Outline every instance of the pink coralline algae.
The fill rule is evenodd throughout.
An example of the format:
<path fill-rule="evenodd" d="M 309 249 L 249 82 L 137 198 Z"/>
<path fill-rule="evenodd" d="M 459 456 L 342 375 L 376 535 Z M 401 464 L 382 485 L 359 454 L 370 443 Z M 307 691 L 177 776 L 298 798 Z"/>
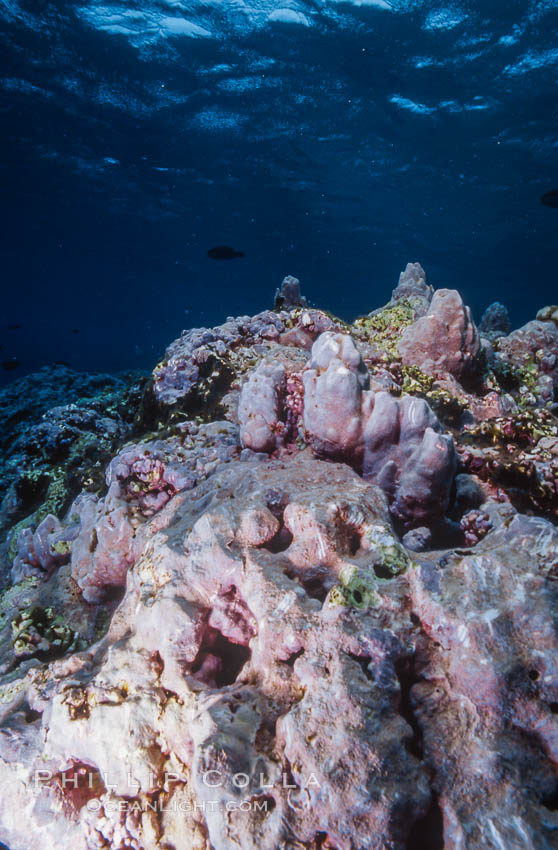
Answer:
<path fill-rule="evenodd" d="M 76 499 L 71 510 L 71 515 L 77 522 L 79 526 L 76 537 L 72 544 L 71 557 L 71 566 L 72 576 L 88 602 L 99 602 L 105 598 L 107 590 L 125 585 L 127 569 L 134 563 L 137 553 L 134 543 L 134 529 L 130 521 L 126 507 L 112 494 L 101 500 L 91 494 L 84 494 Z"/>
<path fill-rule="evenodd" d="M 442 289 L 435 292 L 429 307 L 428 313 L 420 318 L 403 332 L 398 349 L 404 364 L 418 366 L 427 374 L 448 373 L 459 379 L 466 377 L 475 371 L 481 349 L 480 337 L 469 308 L 465 306 L 458 292 L 454 290 Z"/>
<path fill-rule="evenodd" d="M 464 515 L 460 522 L 461 531 L 463 531 L 466 544 L 472 546 L 479 542 L 492 528 L 492 523 L 487 513 L 479 510 L 473 510 Z"/>
<path fill-rule="evenodd" d="M 197 482 L 213 472 L 219 464 L 227 462 L 239 454 L 237 428 L 227 422 L 216 422 L 199 428 L 193 425 L 183 430 L 183 436 L 126 447 L 109 465 L 106 476 L 108 492 L 102 500 L 91 494 L 79 495 L 69 512 L 71 533 L 74 539 L 71 544 L 71 574 L 88 602 L 99 601 L 105 598 L 109 590 L 124 586 L 128 568 L 134 562 L 144 542 L 144 534 L 150 533 L 145 520 L 158 513 L 175 494 L 192 489 Z"/>
<path fill-rule="evenodd" d="M 363 464 L 363 476 L 379 484 L 390 499 L 392 513 L 405 523 L 423 523 L 443 515 L 448 508 L 456 467 L 456 456 L 452 435 L 441 433 L 441 426 L 432 410 L 424 400 L 405 397 L 401 400 L 395 399 L 385 392 L 375 394 L 375 404 L 365 429 L 365 450 Z"/>
<path fill-rule="evenodd" d="M 252 373 L 243 387 L 239 402 L 238 415 L 241 428 L 240 435 L 242 445 L 256 452 L 271 452 L 281 444 L 283 428 L 281 423 L 283 402 L 286 388 L 286 373 L 283 365 L 263 361 Z"/>
<path fill-rule="evenodd" d="M 98 398 L 82 410 L 58 410 L 24 430 L 24 449 L 12 460 L 23 467 L 0 511 L 0 522 L 14 527 L 2 550 L 8 586 L 0 594 L 0 840 L 14 850 L 463 850 L 555 850 L 558 831 L 558 531 L 558 398 L 554 390 L 555 324 L 543 318 L 505 336 L 485 325 L 484 356 L 469 311 L 454 292 L 432 290 L 419 263 L 408 264 L 389 303 L 349 324 L 302 304 L 187 332 L 176 341 L 128 411 L 119 392 L 108 406 Z M 45 450 L 33 461 L 34 436 Z M 284 294 L 298 300 L 292 280 Z"/>
<path fill-rule="evenodd" d="M 71 531 L 65 531 L 57 518 L 51 515 L 47 515 L 34 531 L 30 528 L 23 529 L 19 534 L 17 542 L 17 552 L 12 566 L 11 575 L 13 581 L 18 581 L 24 578 L 49 572 L 68 560 L 73 535 Z"/>
<path fill-rule="evenodd" d="M 349 461 L 357 464 L 361 462 L 364 448 L 363 439 L 363 425 L 369 411 L 372 396 L 365 392 L 369 385 L 369 374 L 350 335 L 326 333 L 319 337 L 312 349 L 310 368 L 303 373 L 304 393 L 304 426 L 308 435 L 308 442 L 318 454 L 339 458 L 346 457 Z"/>

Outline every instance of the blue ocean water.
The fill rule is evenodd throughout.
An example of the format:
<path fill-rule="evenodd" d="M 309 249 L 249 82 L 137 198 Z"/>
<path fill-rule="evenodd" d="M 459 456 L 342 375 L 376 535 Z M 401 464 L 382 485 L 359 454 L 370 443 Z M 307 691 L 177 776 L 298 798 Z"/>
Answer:
<path fill-rule="evenodd" d="M 533 317 L 540 305 L 556 302 L 558 210 L 540 203 L 541 194 L 558 188 L 558 2 L 552 0 L 441 2 L 410 0 L 115 0 L 105 5 L 84 0 L 0 0 L 1 181 L 2 361 L 18 360 L 18 368 L 0 371 L 0 381 L 7 381 L 60 359 L 77 369 L 149 368 L 184 327 L 216 324 L 229 315 L 252 313 L 271 305 L 275 289 L 285 274 L 297 275 L 309 300 L 347 319 L 385 303 L 406 261 L 421 261 L 431 284 L 458 288 L 478 318 L 491 300 L 505 301 L 516 326 Z M 227 244 L 245 255 L 225 262 L 209 258 L 208 249 Z"/>

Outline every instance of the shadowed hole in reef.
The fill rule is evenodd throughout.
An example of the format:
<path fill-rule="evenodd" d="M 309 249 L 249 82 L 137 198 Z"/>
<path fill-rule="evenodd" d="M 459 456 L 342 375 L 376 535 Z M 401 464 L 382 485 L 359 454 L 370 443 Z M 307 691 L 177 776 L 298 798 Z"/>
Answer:
<path fill-rule="evenodd" d="M 405 740 L 405 745 L 407 750 L 418 759 L 422 759 L 424 754 L 423 747 L 423 735 L 414 713 L 411 701 L 410 692 L 413 685 L 419 681 L 414 666 L 414 658 L 407 656 L 399 659 L 395 664 L 395 670 L 400 686 L 400 696 L 399 713 L 407 722 L 413 730 L 413 736 Z M 425 846 L 424 850 L 429 850 Z"/>
<path fill-rule="evenodd" d="M 304 648 L 300 648 L 298 651 L 291 653 L 287 659 L 282 662 L 289 666 L 293 667 L 296 660 L 304 654 Z"/>
<path fill-rule="evenodd" d="M 25 714 L 25 722 L 29 724 L 34 722 L 42 718 L 42 713 L 32 709 L 28 709 Z"/>
<path fill-rule="evenodd" d="M 271 488 L 265 493 L 266 506 L 278 521 L 280 526 L 275 536 L 261 547 L 275 554 L 284 551 L 289 548 L 293 540 L 293 534 L 285 527 L 283 515 L 288 502 L 288 495 L 279 489 Z"/>
<path fill-rule="evenodd" d="M 361 536 L 358 531 L 354 530 L 351 534 L 349 540 L 349 553 L 354 556 L 359 550 L 361 546 Z"/>
<path fill-rule="evenodd" d="M 293 540 L 293 536 L 287 528 L 281 527 L 274 537 L 261 547 L 275 554 L 282 552 L 289 548 Z"/>
<path fill-rule="evenodd" d="M 373 567 L 375 574 L 378 578 L 385 579 L 394 579 L 395 575 L 388 567 L 382 564 L 374 564 Z"/>
<path fill-rule="evenodd" d="M 329 591 L 334 583 L 328 570 L 324 568 L 317 567 L 312 570 L 298 571 L 294 569 L 286 569 L 285 574 L 288 578 L 298 582 L 302 586 L 309 597 L 314 598 L 323 603 L 325 600 Z"/>
<path fill-rule="evenodd" d="M 323 831 L 320 831 L 315 834 L 314 840 L 311 846 L 312 850 L 337 850 L 337 846 L 329 836 L 327 832 Z"/>
<path fill-rule="evenodd" d="M 541 800 L 541 804 L 550 811 L 554 812 L 558 810 L 558 785 L 553 794 L 545 795 Z"/>
<path fill-rule="evenodd" d="M 275 799 L 270 795 L 258 795 L 250 798 L 249 802 L 254 809 L 262 815 L 270 814 L 276 807 Z"/>
<path fill-rule="evenodd" d="M 350 652 L 347 653 L 349 657 L 358 663 L 361 668 L 367 679 L 371 681 L 375 681 L 375 678 L 373 674 L 369 669 L 369 665 L 371 660 L 371 656 L 359 656 Z"/>
<path fill-rule="evenodd" d="M 318 600 L 323 603 L 325 600 L 329 589 L 324 585 L 322 576 L 316 575 L 300 582 L 309 596 Z"/>
<path fill-rule="evenodd" d="M 202 644 L 192 665 L 190 672 L 193 678 L 210 686 L 220 688 L 234 683 L 251 654 L 249 647 L 232 642 L 216 629 L 208 626 L 206 630 Z"/>
<path fill-rule="evenodd" d="M 528 674 L 531 681 L 538 681 L 540 678 L 540 673 L 539 671 L 535 669 L 531 669 Z"/>
<path fill-rule="evenodd" d="M 436 793 L 432 791 L 432 800 L 429 808 L 424 817 L 415 822 L 412 827 L 410 833 L 406 846 L 406 850 L 443 850 L 444 846 L 443 827 L 443 818 Z"/>
<path fill-rule="evenodd" d="M 71 807 L 76 813 L 92 799 L 101 797 L 106 791 L 106 787 L 98 770 L 92 766 L 81 762 L 74 762 L 63 771 L 55 775 L 48 783 L 62 803 Z"/>

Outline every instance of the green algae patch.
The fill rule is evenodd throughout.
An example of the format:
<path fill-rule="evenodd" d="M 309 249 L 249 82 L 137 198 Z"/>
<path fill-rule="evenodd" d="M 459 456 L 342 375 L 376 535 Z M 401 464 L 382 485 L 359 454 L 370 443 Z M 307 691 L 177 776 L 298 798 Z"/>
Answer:
<path fill-rule="evenodd" d="M 432 391 L 435 379 L 421 370 L 418 366 L 413 365 L 401 366 L 401 393 L 413 395 L 422 394 L 426 395 Z"/>
<path fill-rule="evenodd" d="M 548 410 L 537 408 L 531 408 L 527 410 L 521 410 L 514 415 L 482 421 L 474 425 L 466 426 L 464 430 L 465 436 L 491 444 L 506 446 L 512 442 L 520 446 L 534 446 L 544 437 L 552 438 L 558 436 L 558 424 L 556 419 Z"/>
<path fill-rule="evenodd" d="M 467 404 L 442 387 L 436 386 L 436 378 L 425 373 L 418 367 L 414 365 L 401 365 L 399 379 L 402 394 L 422 397 L 426 399 L 439 418 L 443 421 L 447 421 L 453 424 L 459 420 L 464 411 L 468 409 Z"/>
<path fill-rule="evenodd" d="M 67 651 L 78 651 L 86 648 L 87 643 L 79 634 L 66 625 L 62 616 L 56 613 L 52 607 L 45 608 L 39 605 L 34 605 L 22 610 L 12 621 L 12 645 L 15 655 L 19 658 L 48 654 L 53 657 L 63 654 Z"/>
<path fill-rule="evenodd" d="M 370 315 L 357 318 L 354 322 L 352 330 L 357 339 L 373 344 L 384 352 L 386 356 L 393 360 L 399 360 L 398 346 L 403 330 L 414 322 L 416 314 L 412 298 L 399 300 L 391 306 L 387 306 L 377 312 Z"/>
<path fill-rule="evenodd" d="M 380 544 L 377 548 L 375 552 L 374 570 L 378 578 L 391 578 L 404 573 L 413 565 L 413 563 L 403 546 L 396 542 L 389 544 Z"/>
<path fill-rule="evenodd" d="M 497 358 L 485 375 L 485 383 L 491 388 L 499 392 L 511 392 L 521 409 L 529 409 L 536 405 L 539 391 L 539 380 L 542 375 L 540 361 L 544 356 L 545 352 L 541 349 L 533 354 L 524 355 L 522 363 L 514 363 L 501 357 Z M 498 339 L 494 346 L 498 351 Z"/>
<path fill-rule="evenodd" d="M 342 569 L 340 575 L 340 583 L 330 589 L 328 600 L 330 606 L 354 607 L 358 609 L 365 609 L 377 606 L 381 600 L 376 591 L 377 585 L 375 579 L 361 570 L 355 565 L 349 565 Z"/>

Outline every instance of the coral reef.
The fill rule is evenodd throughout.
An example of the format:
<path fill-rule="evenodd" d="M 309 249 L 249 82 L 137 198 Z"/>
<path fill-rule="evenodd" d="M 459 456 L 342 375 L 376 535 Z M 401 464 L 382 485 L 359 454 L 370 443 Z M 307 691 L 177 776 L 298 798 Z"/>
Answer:
<path fill-rule="evenodd" d="M 29 527 L 32 533 L 50 515 L 61 516 L 78 493 L 84 490 L 95 492 L 103 488 L 105 467 L 123 441 L 132 434 L 140 403 L 145 377 L 135 373 L 112 376 L 101 374 L 88 375 L 61 366 L 42 370 L 0 390 L 0 411 L 3 415 L 0 444 L 0 588 L 4 584 L 7 572 L 3 567 L 7 557 L 14 559 L 19 533 Z"/>
<path fill-rule="evenodd" d="M 555 848 L 557 831 L 558 593 L 558 422 L 556 418 L 558 334 L 551 308 L 510 334 L 499 306 L 492 305 L 478 330 L 457 292 L 431 289 L 419 263 L 408 264 L 388 304 L 348 324 L 302 302 L 297 279 L 284 280 L 276 310 L 182 333 L 144 387 L 136 376 L 120 377 L 73 397 L 64 377 L 60 393 L 29 377 L 39 396 L 6 418 L 3 440 L 7 486 L 0 517 L 7 539 L 0 553 L 6 587 L 0 594 L 0 839 L 13 850 L 132 850 L 397 850 Z"/>

